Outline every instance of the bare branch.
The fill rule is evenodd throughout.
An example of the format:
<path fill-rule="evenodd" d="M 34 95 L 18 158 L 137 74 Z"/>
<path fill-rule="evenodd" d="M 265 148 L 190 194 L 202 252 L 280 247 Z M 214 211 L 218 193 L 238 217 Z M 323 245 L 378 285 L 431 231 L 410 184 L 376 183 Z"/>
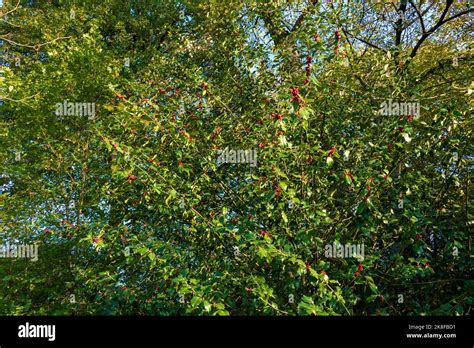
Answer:
<path fill-rule="evenodd" d="M 43 46 L 50 44 L 59 40 L 71 38 L 71 36 L 61 37 L 57 37 L 57 38 L 47 42 L 41 44 L 31 45 L 24 44 L 16 42 L 7 38 L 7 35 L 0 35 L 0 40 L 3 40 L 15 46 L 17 46 L 29 48 L 36 50 L 38 50 Z"/>
<path fill-rule="evenodd" d="M 396 23 L 396 32 L 395 45 L 398 46 L 401 44 L 401 40 L 402 34 L 405 28 L 403 26 L 403 17 L 407 7 L 407 0 L 401 0 L 400 5 L 397 12 L 402 14 L 398 19 Z"/>
<path fill-rule="evenodd" d="M 342 30 L 346 37 L 351 37 L 366 44 L 367 45 L 373 48 L 387 52 L 387 50 L 372 43 L 365 39 L 359 37 L 350 33 L 345 29 L 342 26 Z"/>
<path fill-rule="evenodd" d="M 424 22 L 423 17 L 420 11 L 416 5 L 413 0 L 409 0 L 410 3 L 415 10 L 417 14 L 420 21 L 420 24 L 422 28 L 422 34 L 425 34 L 426 31 Z"/>
<path fill-rule="evenodd" d="M 0 11 L 0 18 L 1 18 L 15 11 L 19 8 L 20 2 L 22 0 L 18 0 L 17 3 L 14 8 L 9 11 L 5 13 L 1 13 Z"/>

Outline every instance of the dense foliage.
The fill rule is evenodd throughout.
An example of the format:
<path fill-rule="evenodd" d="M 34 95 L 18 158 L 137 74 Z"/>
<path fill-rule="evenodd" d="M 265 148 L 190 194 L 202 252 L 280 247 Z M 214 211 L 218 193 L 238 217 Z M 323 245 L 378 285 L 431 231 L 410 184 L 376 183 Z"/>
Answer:
<path fill-rule="evenodd" d="M 0 243 L 38 244 L 38 261 L 16 258 L 0 258 L 0 314 L 15 315 L 25 314 L 292 315 L 465 315 L 472 307 L 472 190 L 473 147 L 472 96 L 473 83 L 472 12 L 467 1 L 299 1 L 187 1 L 129 0 L 125 1 L 9 0 L 1 7 L 0 38 L 2 54 L 0 85 Z M 219 149 L 256 150 L 258 164 L 218 162 Z M 383 115 L 381 105 L 391 102 L 419 102 L 419 114 Z M 364 257 L 328 257 L 326 245 L 364 245 Z M 58 103 L 95 103 L 95 112 L 88 117 L 58 112 Z"/>

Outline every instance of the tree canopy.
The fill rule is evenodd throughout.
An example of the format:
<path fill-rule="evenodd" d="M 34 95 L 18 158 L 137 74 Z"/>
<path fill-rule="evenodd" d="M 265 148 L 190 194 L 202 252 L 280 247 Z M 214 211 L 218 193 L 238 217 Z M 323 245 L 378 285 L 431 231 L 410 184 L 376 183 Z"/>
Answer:
<path fill-rule="evenodd" d="M 314 0 L 288 1 L 88 0 L 5 0 L 0 10 L 0 98 L 0 245 L 38 245 L 38 260 L 0 256 L 0 315 L 110 314 L 199 315 L 464 315 L 472 307 L 472 228 L 474 221 L 471 174 L 474 160 L 472 105 L 473 78 L 472 11 L 468 1 L 322 1 Z M 248 163 L 253 153 L 257 163 Z"/>

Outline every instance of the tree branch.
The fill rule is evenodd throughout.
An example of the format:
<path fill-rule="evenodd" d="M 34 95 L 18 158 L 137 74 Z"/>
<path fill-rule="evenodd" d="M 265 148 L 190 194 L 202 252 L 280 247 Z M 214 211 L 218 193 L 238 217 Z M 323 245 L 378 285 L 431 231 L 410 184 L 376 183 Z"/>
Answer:
<path fill-rule="evenodd" d="M 420 11 L 416 5 L 413 0 L 409 0 L 410 3 L 415 10 L 417 14 L 420 21 L 420 24 L 422 28 L 422 34 L 425 34 L 426 32 L 426 30 L 424 22 L 422 15 Z"/>
<path fill-rule="evenodd" d="M 274 42 L 275 46 L 278 46 L 285 41 L 288 36 L 298 30 L 303 24 L 306 17 L 310 11 L 310 8 L 318 3 L 318 0 L 310 0 L 309 5 L 305 8 L 303 10 L 293 26 L 288 32 L 282 33 L 282 30 L 274 25 L 268 15 L 263 10 L 259 14 L 263 20 Z"/>
<path fill-rule="evenodd" d="M 463 15 L 474 11 L 474 9 L 469 9 L 458 13 L 446 19 L 445 20 L 446 15 L 454 0 L 447 0 L 446 6 L 440 18 L 436 24 L 426 32 L 422 36 L 413 49 L 410 55 L 410 58 L 414 58 L 424 41 L 444 24 Z"/>
<path fill-rule="evenodd" d="M 387 50 L 374 44 L 370 42 L 365 39 L 359 37 L 348 32 L 345 28 L 341 27 L 343 32 L 346 37 L 351 37 L 366 44 L 371 47 L 382 51 L 387 52 Z"/>
<path fill-rule="evenodd" d="M 395 45 L 398 46 L 401 44 L 401 40 L 402 34 L 404 30 L 403 25 L 403 21 L 404 13 L 406 12 L 407 4 L 407 0 L 401 0 L 400 5 L 397 12 L 399 13 L 402 12 L 402 14 L 399 18 L 396 23 L 396 32 Z"/>

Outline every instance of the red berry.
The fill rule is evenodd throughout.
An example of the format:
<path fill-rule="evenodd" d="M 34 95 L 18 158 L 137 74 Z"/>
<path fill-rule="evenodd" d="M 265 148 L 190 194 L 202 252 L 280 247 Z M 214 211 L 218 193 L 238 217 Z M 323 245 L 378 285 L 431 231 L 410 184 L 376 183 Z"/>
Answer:
<path fill-rule="evenodd" d="M 362 264 L 361 264 L 359 265 L 358 266 L 358 271 L 361 272 L 365 269 L 364 268 Z"/>
<path fill-rule="evenodd" d="M 183 164 L 182 160 L 178 160 L 178 166 L 182 166 Z"/>
<path fill-rule="evenodd" d="M 360 275 L 360 272 L 356 271 L 354 274 L 355 277 L 356 275 L 356 277 Z"/>
<path fill-rule="evenodd" d="M 134 175 L 129 175 L 127 178 L 128 180 L 133 181 L 137 179 L 138 179 L 138 177 Z"/>

